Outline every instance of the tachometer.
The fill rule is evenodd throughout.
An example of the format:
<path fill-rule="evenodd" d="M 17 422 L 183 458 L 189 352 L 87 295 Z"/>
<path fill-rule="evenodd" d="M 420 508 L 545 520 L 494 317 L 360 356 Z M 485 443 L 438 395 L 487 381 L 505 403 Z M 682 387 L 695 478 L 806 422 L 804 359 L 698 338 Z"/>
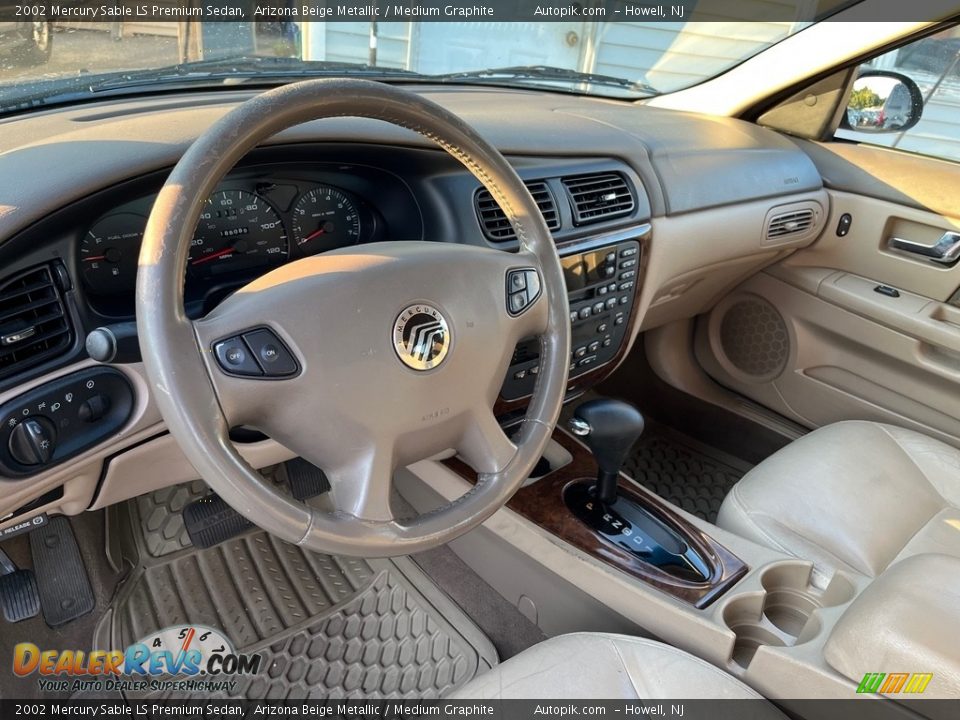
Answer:
<path fill-rule="evenodd" d="M 297 203 L 293 212 L 293 232 L 296 243 L 308 255 L 358 243 L 360 235 L 360 217 L 355 204 L 344 192 L 329 186 L 319 186 L 304 194 Z"/>
<path fill-rule="evenodd" d="M 222 190 L 214 193 L 208 200 L 200 218 L 189 254 L 189 269 L 196 275 L 210 275 L 247 269 L 284 262 L 288 254 L 287 236 L 278 213 L 259 195 L 242 190 Z"/>
<path fill-rule="evenodd" d="M 139 252 L 146 222 L 146 217 L 133 213 L 118 213 L 99 219 L 80 241 L 78 258 L 83 278 L 88 289 L 93 294 L 106 295 L 131 291 L 135 288 Z"/>

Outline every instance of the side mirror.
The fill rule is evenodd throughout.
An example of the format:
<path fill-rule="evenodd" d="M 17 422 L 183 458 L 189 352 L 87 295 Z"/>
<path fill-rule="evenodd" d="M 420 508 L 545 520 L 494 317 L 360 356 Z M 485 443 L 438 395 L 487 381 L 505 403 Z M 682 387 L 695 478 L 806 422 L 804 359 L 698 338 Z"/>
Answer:
<path fill-rule="evenodd" d="M 901 132 L 913 127 L 920 120 L 923 108 L 923 96 L 917 84 L 907 76 L 894 72 L 878 70 L 868 70 L 860 73 L 854 83 L 846 111 L 841 121 L 841 127 L 859 132 L 876 133 Z"/>

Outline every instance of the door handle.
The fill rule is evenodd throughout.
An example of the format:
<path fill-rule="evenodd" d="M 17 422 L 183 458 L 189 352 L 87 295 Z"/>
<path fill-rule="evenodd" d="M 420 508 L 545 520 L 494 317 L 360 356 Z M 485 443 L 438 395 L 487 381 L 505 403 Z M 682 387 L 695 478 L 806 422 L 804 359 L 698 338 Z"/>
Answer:
<path fill-rule="evenodd" d="M 934 263 L 951 266 L 960 260 L 960 233 L 947 231 L 934 245 L 928 245 L 901 238 L 891 237 L 888 242 L 888 248 L 920 256 Z"/>

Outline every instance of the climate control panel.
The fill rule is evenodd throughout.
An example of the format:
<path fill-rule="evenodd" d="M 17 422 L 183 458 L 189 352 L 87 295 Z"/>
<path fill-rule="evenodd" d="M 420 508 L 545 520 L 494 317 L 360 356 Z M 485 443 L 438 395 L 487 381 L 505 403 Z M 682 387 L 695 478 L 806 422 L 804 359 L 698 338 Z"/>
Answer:
<path fill-rule="evenodd" d="M 29 476 L 65 461 L 113 435 L 122 428 L 132 413 L 134 402 L 133 391 L 126 377 L 120 371 L 103 367 L 93 367 L 39 386 L 3 404 L 0 409 L 0 476 L 11 478 Z"/>
<path fill-rule="evenodd" d="M 569 377 L 573 379 L 609 362 L 616 357 L 626 339 L 628 324 L 635 297 L 641 252 L 638 240 L 628 240 L 561 257 L 570 308 L 571 350 Z M 501 393 L 503 400 L 518 400 L 531 394 L 539 371 L 539 341 L 532 337 L 517 344 Z"/>

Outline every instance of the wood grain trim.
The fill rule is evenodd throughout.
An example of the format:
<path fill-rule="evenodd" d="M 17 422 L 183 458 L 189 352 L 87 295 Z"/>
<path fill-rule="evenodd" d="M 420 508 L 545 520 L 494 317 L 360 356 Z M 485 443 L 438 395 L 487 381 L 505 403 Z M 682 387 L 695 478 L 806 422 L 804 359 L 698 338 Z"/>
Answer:
<path fill-rule="evenodd" d="M 640 249 L 630 314 L 627 320 L 627 330 L 623 342 L 614 357 L 608 362 L 595 368 L 568 382 L 566 396 L 572 397 L 580 394 L 605 379 L 619 366 L 627 352 L 638 316 L 640 290 L 643 284 L 649 262 L 649 249 L 651 232 L 648 226 L 645 231 L 639 231 L 634 237 L 621 239 L 614 242 L 619 243 L 635 240 L 639 243 Z M 530 396 L 508 401 L 499 396 L 494 406 L 494 412 L 497 417 L 501 417 L 509 413 L 525 409 L 529 403 Z M 569 247 L 582 242 L 582 239 L 558 245 L 558 249 L 561 253 Z"/>
<path fill-rule="evenodd" d="M 708 606 L 747 573 L 749 567 L 726 548 L 673 510 L 666 502 L 621 473 L 619 492 L 658 516 L 679 533 L 705 558 L 712 571 L 709 581 L 701 583 L 678 579 L 655 567 L 643 562 L 630 553 L 607 541 L 595 533 L 569 511 L 562 499 L 563 489 L 574 481 L 595 477 L 597 469 L 591 454 L 585 446 L 563 430 L 556 430 L 553 438 L 574 456 L 570 464 L 519 490 L 507 504 L 508 508 L 580 550 L 631 576 L 699 609 Z M 458 458 L 450 458 L 443 463 L 470 482 L 476 482 L 476 472 Z"/>

